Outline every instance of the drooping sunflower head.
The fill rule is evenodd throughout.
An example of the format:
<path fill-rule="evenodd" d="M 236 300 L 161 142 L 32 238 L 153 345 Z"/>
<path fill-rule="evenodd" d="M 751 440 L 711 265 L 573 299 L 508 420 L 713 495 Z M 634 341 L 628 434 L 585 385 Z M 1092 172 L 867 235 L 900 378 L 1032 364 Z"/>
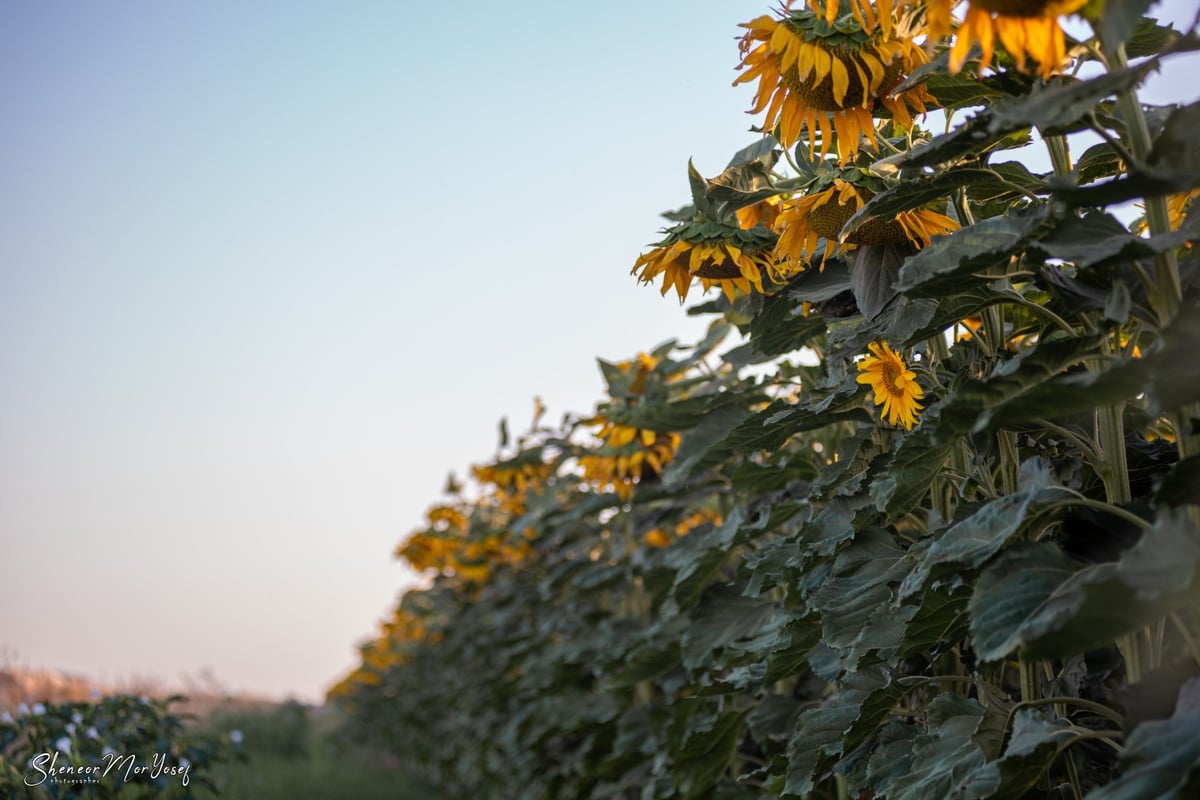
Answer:
<path fill-rule="evenodd" d="M 982 52 L 980 70 L 991 65 L 997 37 L 1020 71 L 1030 71 L 1047 78 L 1061 71 L 1066 57 L 1065 38 L 1058 17 L 1079 11 L 1089 0 L 971 0 L 951 51 L 949 66 L 952 75 L 960 71 L 974 43 L 979 42 Z M 950 8 L 958 0 L 930 0 L 930 13 L 935 22 L 930 26 L 940 29 L 948 24 Z M 1029 70 L 1028 59 L 1035 61 L 1037 66 Z"/>
<path fill-rule="evenodd" d="M 955 220 L 931 208 L 914 209 L 902 212 L 891 218 L 872 218 L 845 235 L 841 233 L 849 218 L 885 186 L 859 169 L 848 169 L 831 178 L 812 185 L 808 192 L 786 202 L 776 224 L 779 237 L 775 252 L 776 260 L 794 271 L 805 263 L 811 263 L 824 242 L 824 258 L 858 246 L 908 243 L 919 249 L 929 245 L 933 236 L 942 235 L 959 228 Z"/>
<path fill-rule="evenodd" d="M 1178 230 L 1182 225 L 1185 218 L 1192 208 L 1194 199 L 1200 196 L 1200 189 L 1192 189 L 1192 190 L 1172 195 L 1167 198 L 1169 227 L 1173 230 Z"/>
<path fill-rule="evenodd" d="M 646 391 L 647 383 L 660 362 L 659 358 L 643 352 L 639 352 L 636 357 L 630 360 L 619 362 L 615 365 L 616 369 L 622 373 L 622 377 L 628 377 L 628 385 L 625 389 L 625 393 L 631 395 L 641 395 Z M 610 381 L 610 392 L 612 387 Z"/>
<path fill-rule="evenodd" d="M 451 505 L 440 504 L 434 506 L 427 511 L 427 519 L 431 528 L 443 531 L 459 533 L 465 532 L 469 525 L 467 515 L 461 509 Z"/>
<path fill-rule="evenodd" d="M 924 407 L 918 402 L 924 397 L 924 392 L 917 382 L 915 373 L 909 369 L 902 357 L 885 342 L 879 341 L 868 345 L 871 354 L 859 361 L 857 367 L 860 374 L 856 378 L 858 383 L 870 386 L 874 394 L 874 404 L 882 407 L 882 414 L 889 423 L 902 425 L 910 430 L 916 422 L 917 413 Z"/>
<path fill-rule="evenodd" d="M 632 496 L 634 486 L 640 481 L 658 476 L 675 455 L 680 439 L 679 434 L 651 430 L 614 422 L 602 412 L 591 419 L 590 423 L 599 427 L 595 434 L 601 442 L 592 451 L 580 457 L 579 461 L 585 480 L 601 491 L 613 491 L 624 500 Z"/>
<path fill-rule="evenodd" d="M 740 42 L 742 73 L 734 84 L 759 81 L 750 114 L 765 113 L 763 129 L 775 131 L 783 146 L 792 146 L 806 129 L 810 148 L 815 150 L 818 137 L 823 156 L 835 142 L 840 160 L 848 160 L 858 151 L 863 137 L 873 146 L 876 140 L 874 116 L 882 105 L 899 126 L 911 127 L 913 113 L 923 113 L 932 101 L 922 85 L 894 97 L 889 94 L 912 70 L 928 61 L 924 49 L 914 42 L 911 19 L 898 26 L 867 26 L 860 1 L 852 4 L 859 13 L 832 19 L 808 9 L 784 11 L 781 20 L 765 15 L 742 25 L 747 31 Z"/>
<path fill-rule="evenodd" d="M 753 290 L 764 293 L 772 282 L 782 282 L 788 276 L 774 262 L 771 254 L 775 244 L 775 235 L 761 227 L 742 229 L 710 221 L 692 221 L 678 224 L 667 231 L 667 236 L 650 251 L 639 256 L 631 271 L 642 284 L 649 284 L 662 277 L 662 296 L 673 288 L 683 303 L 694 281 L 699 281 L 704 291 L 718 285 L 730 301 L 738 290 L 747 295 Z"/>
<path fill-rule="evenodd" d="M 766 199 L 738 209 L 735 213 L 739 226 L 744 229 L 750 229 L 760 225 L 767 229 L 773 228 L 776 219 L 778 218 L 783 200 L 781 195 L 776 195 Z"/>
<path fill-rule="evenodd" d="M 712 508 L 704 507 L 687 515 L 678 521 L 673 527 L 668 525 L 661 525 L 652 529 L 644 535 L 643 540 L 647 546 L 657 548 L 666 547 L 676 539 L 687 535 L 690 531 L 703 524 L 708 523 L 719 526 L 723 520 L 720 512 Z"/>
<path fill-rule="evenodd" d="M 523 494 L 530 489 L 539 490 L 553 470 L 553 463 L 544 460 L 541 447 L 523 451 L 512 458 L 497 461 L 491 464 L 472 466 L 471 470 L 474 477 L 482 483 L 488 483 L 503 491 Z"/>

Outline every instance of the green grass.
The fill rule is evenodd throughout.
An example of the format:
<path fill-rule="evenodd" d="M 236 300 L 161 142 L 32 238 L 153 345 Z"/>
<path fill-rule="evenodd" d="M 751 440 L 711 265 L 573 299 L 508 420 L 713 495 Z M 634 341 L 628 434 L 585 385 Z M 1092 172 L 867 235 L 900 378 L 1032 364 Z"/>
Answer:
<path fill-rule="evenodd" d="M 337 756 L 322 747 L 303 758 L 288 758 L 272 755 L 251 756 L 245 763 L 224 764 L 215 770 L 215 778 L 223 800 L 346 800 L 435 800 L 437 795 L 420 783 L 398 771 L 369 761 L 361 752 Z"/>
<path fill-rule="evenodd" d="M 297 704 L 288 703 L 268 709 L 228 709 L 214 712 L 203 725 L 222 737 L 235 730 L 242 732 L 244 759 L 217 764 L 210 773 L 217 787 L 219 800 L 436 800 L 439 795 L 421 781 L 390 764 L 389 760 L 344 743 L 338 736 L 338 721 L 329 714 L 313 715 Z M 213 795 L 204 792 L 205 800 Z"/>

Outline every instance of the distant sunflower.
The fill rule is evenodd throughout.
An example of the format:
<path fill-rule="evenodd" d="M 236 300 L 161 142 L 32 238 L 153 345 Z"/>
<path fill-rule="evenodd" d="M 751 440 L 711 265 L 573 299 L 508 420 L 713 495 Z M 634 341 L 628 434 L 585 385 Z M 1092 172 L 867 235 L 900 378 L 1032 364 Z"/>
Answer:
<path fill-rule="evenodd" d="M 640 283 L 647 284 L 662 276 L 662 296 L 673 287 L 681 300 L 685 300 L 694 280 L 699 280 L 705 292 L 716 284 L 731 301 L 737 289 L 748 295 L 752 289 L 765 292 L 764 277 L 780 282 L 787 277 L 774 263 L 771 254 L 775 244 L 775 235 L 760 227 L 745 230 L 713 222 L 685 222 L 667 230 L 667 236 L 650 251 L 638 257 L 630 273 L 637 275 Z"/>
<path fill-rule="evenodd" d="M 482 483 L 490 483 L 502 490 L 519 494 L 523 494 L 529 489 L 539 490 L 553 470 L 553 464 L 542 461 L 540 450 L 532 450 L 513 458 L 487 465 L 476 465 L 471 467 L 472 475 Z"/>
<path fill-rule="evenodd" d="M 1037 61 L 1036 74 L 1046 78 L 1060 72 L 1066 57 L 1065 39 L 1058 17 L 1080 10 L 1089 0 L 971 0 L 951 51 L 949 68 L 952 75 L 960 71 L 974 43 L 978 42 L 982 50 L 980 69 L 990 66 L 994 53 L 995 39 L 999 38 L 1003 46 L 1015 60 L 1019 70 L 1027 71 L 1027 57 Z M 928 0 L 931 35 L 944 34 L 949 26 L 950 10 L 959 0 Z"/>
<path fill-rule="evenodd" d="M 822 239 L 826 241 L 826 257 L 859 245 L 875 245 L 909 243 L 918 248 L 928 246 L 933 236 L 946 234 L 958 228 L 958 223 L 950 217 L 930 209 L 918 209 L 901 212 L 892 219 L 872 218 L 843 239 L 840 232 L 852 215 L 875 195 L 872 191 L 842 178 L 835 178 L 828 187 L 794 198 L 786 203 L 776 223 L 776 228 L 780 235 L 775 252 L 776 259 L 789 267 L 811 260 Z"/>
<path fill-rule="evenodd" d="M 644 535 L 643 540 L 647 546 L 657 548 L 666 547 L 677 538 L 685 536 L 693 529 L 707 522 L 716 525 L 721 525 L 722 517 L 719 512 L 708 508 L 703 508 L 678 521 L 673 530 L 666 527 L 657 527 L 649 531 Z"/>
<path fill-rule="evenodd" d="M 781 195 L 776 195 L 758 202 L 741 208 L 736 211 L 736 216 L 739 226 L 743 229 L 751 229 L 761 224 L 764 228 L 771 229 L 779 215 L 783 199 Z"/>
<path fill-rule="evenodd" d="M 807 128 L 810 149 L 815 149 L 819 134 L 823 157 L 835 140 L 839 157 L 845 161 L 858 151 L 862 137 L 875 144 L 874 114 L 879 104 L 885 107 L 899 126 L 911 127 L 913 113 L 924 113 L 931 99 L 922 84 L 895 97 L 888 94 L 908 74 L 928 60 L 924 50 L 913 41 L 914 30 L 887 25 L 869 31 L 861 11 L 867 3 L 855 1 L 854 8 L 861 13 L 831 20 L 808 9 L 787 11 L 781 20 L 764 15 L 740 26 L 747 29 L 740 43 L 741 61 L 737 69 L 746 71 L 734 81 L 735 85 L 757 80 L 758 86 L 750 114 L 765 113 L 763 128 L 770 131 L 778 125 L 778 138 L 785 147 L 793 145 Z"/>
<path fill-rule="evenodd" d="M 1188 212 L 1192 207 L 1194 198 L 1200 197 L 1200 189 L 1195 189 L 1169 196 L 1167 200 L 1169 225 L 1172 230 L 1179 230 Z"/>
<path fill-rule="evenodd" d="M 591 419 L 589 423 L 600 426 L 596 435 L 603 443 L 593 451 L 579 458 L 585 480 L 602 490 L 614 491 L 623 499 L 629 499 L 636 483 L 652 476 L 658 476 L 675 455 L 680 439 L 679 434 L 658 432 L 612 422 L 605 414 L 599 414 Z"/>
<path fill-rule="evenodd" d="M 890 423 L 903 425 L 907 429 L 911 429 L 916 422 L 917 412 L 924 407 L 918 401 L 924 397 L 923 391 L 916 381 L 916 376 L 897 352 L 891 349 L 886 342 L 872 342 L 868 347 L 872 354 L 861 360 L 857 366 L 860 373 L 856 379 L 858 383 L 871 386 L 874 394 L 875 405 L 883 405 L 882 413 Z"/>

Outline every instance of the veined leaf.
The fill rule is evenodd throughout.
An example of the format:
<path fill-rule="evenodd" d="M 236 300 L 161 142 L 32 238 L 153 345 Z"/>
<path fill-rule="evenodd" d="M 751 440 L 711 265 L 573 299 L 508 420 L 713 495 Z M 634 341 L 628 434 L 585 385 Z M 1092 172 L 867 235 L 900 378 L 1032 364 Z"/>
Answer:
<path fill-rule="evenodd" d="M 882 765 L 876 771 L 876 757 L 872 758 L 869 770 L 885 774 L 890 778 L 874 788 L 877 794 L 891 800 L 927 800 L 934 797 L 976 798 L 981 795 L 962 792 L 962 788 L 971 774 L 986 761 L 984 753 L 972 738 L 984 717 L 985 709 L 977 701 L 940 693 L 927 709 L 927 732 L 917 736 L 912 743 L 910 761 L 903 770 L 890 770 Z"/>
<path fill-rule="evenodd" d="M 846 681 L 823 706 L 804 711 L 798 719 L 796 731 L 789 746 L 789 758 L 785 795 L 807 796 L 815 786 L 814 778 L 829 769 L 843 754 L 855 746 L 880 724 L 903 694 L 903 690 L 892 679 L 890 674 L 881 667 L 868 667 L 848 675 Z"/>
<path fill-rule="evenodd" d="M 937 653 L 963 638 L 967 634 L 968 624 L 967 606 L 971 594 L 964 591 L 928 590 L 923 596 L 919 607 L 907 626 L 898 655 L 902 658 L 925 652 Z"/>
<path fill-rule="evenodd" d="M 699 797 L 712 788 L 731 761 L 741 739 L 745 718 L 750 709 L 720 713 L 710 722 L 692 720 L 679 749 L 675 754 L 675 763 L 672 772 L 675 783 L 682 797 L 689 800 Z"/>
<path fill-rule="evenodd" d="M 905 163 L 910 166 L 931 166 L 985 151 L 1008 135 L 1034 126 L 1049 134 L 1070 132 L 1101 100 L 1133 88 L 1151 71 L 1157 67 L 1158 59 L 1152 58 L 1133 67 L 1107 73 L 1092 79 L 1081 81 L 1068 78 L 1057 78 L 1043 86 L 1036 86 L 1027 94 L 1016 98 L 1000 100 L 950 133 L 914 147 Z"/>
<path fill-rule="evenodd" d="M 944 207 L 950 194 L 960 187 L 966 187 L 971 197 L 979 201 L 988 201 L 1020 194 L 1019 189 L 1034 192 L 1044 188 L 1044 183 L 1016 161 L 992 165 L 954 167 L 931 176 L 908 180 L 875 196 L 849 218 L 842 228 L 840 236 L 847 236 L 868 220 L 877 217 L 893 217 L 902 212 L 938 204 Z"/>
<path fill-rule="evenodd" d="M 1120 634 L 1150 622 L 1196 593 L 1196 571 L 1200 564 L 1200 533 L 1182 513 L 1165 514 L 1119 562 L 1093 565 L 1075 572 L 1074 566 L 1055 546 L 1045 543 L 1018 546 L 1005 553 L 982 573 L 970 604 L 972 634 L 981 660 L 997 660 L 1020 648 L 1031 657 L 1054 658 L 1109 644 Z"/>
<path fill-rule="evenodd" d="M 1096 336 L 1044 340 L 1032 349 L 998 367 L 987 381 L 963 381 L 946 398 L 930 406 L 922 415 L 921 423 L 902 444 L 897 457 L 903 456 L 907 448 L 913 448 L 913 458 L 924 448 L 933 448 L 952 444 L 958 436 L 987 429 L 991 421 L 990 415 L 993 410 L 1013 401 L 1096 351 L 1100 340 Z"/>
<path fill-rule="evenodd" d="M 926 553 L 902 584 L 899 595 L 903 599 L 917 594 L 930 579 L 944 573 L 964 568 L 975 569 L 997 553 L 1014 536 L 1021 530 L 1027 516 L 1036 505 L 1055 500 L 1062 496 L 1063 490 L 1051 485 L 1048 465 L 1039 461 L 1030 461 L 1022 466 L 1022 477 L 1027 479 L 1028 487 L 1011 495 L 1005 495 L 986 503 L 965 519 L 961 520 L 937 537 Z"/>
<path fill-rule="evenodd" d="M 890 534 L 878 529 L 870 529 L 856 533 L 853 544 L 839 553 L 834 563 L 832 574 L 809 599 L 809 606 L 821 612 L 824 643 L 829 647 L 850 651 L 851 666 L 858 656 L 879 648 L 896 649 L 903 637 L 906 623 L 917 611 L 914 605 L 898 610 L 892 608 L 895 584 L 899 584 L 912 569 L 906 550 L 897 545 Z"/>
<path fill-rule="evenodd" d="M 682 653 L 684 666 L 693 670 L 709 659 L 714 651 L 741 637 L 751 635 L 774 616 L 773 604 L 741 595 L 738 591 L 723 587 L 713 587 L 704 594 L 699 605 L 688 614 L 690 621 L 682 637 Z"/>
<path fill-rule="evenodd" d="M 1120 758 L 1122 774 L 1111 783 L 1089 794 L 1089 800 L 1138 800 L 1152 797 L 1156 800 L 1188 800 L 1200 795 L 1200 728 L 1200 678 L 1194 678 L 1182 686 L 1174 714 L 1168 720 L 1146 722 L 1136 728 L 1126 741 Z"/>
<path fill-rule="evenodd" d="M 705 457 L 715 445 L 725 440 L 734 429 L 751 417 L 751 412 L 745 407 L 738 405 L 726 405 L 704 414 L 696 425 L 682 436 L 676 456 L 663 472 L 663 483 L 670 488 L 679 486 L 695 473 L 700 471 L 700 465 L 705 462 Z"/>
<path fill-rule="evenodd" d="M 932 244 L 907 259 L 900 270 L 896 288 L 910 296 L 938 296 L 948 287 L 954 287 L 964 276 L 1006 264 L 1017 253 L 1025 249 L 1040 227 L 1046 223 L 1049 213 L 1047 207 L 1039 206 L 1028 212 L 990 218 L 935 240 Z"/>

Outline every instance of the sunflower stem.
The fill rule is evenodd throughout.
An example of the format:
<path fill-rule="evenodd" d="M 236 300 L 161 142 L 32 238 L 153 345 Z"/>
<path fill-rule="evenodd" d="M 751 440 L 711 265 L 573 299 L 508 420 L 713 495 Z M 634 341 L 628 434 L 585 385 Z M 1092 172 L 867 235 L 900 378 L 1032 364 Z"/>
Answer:
<path fill-rule="evenodd" d="M 1056 176 L 1064 177 L 1070 174 L 1072 170 L 1069 148 L 1066 138 L 1062 135 L 1043 136 L 1047 147 Z"/>
<path fill-rule="evenodd" d="M 1131 499 L 1127 466 L 1123 422 L 1124 402 L 1097 409 L 1095 423 L 1099 460 L 1099 473 L 1105 485 L 1108 502 L 1114 505 L 1125 503 Z M 1056 175 L 1064 177 L 1070 174 L 1072 169 L 1067 142 L 1063 135 L 1044 136 Z M 1099 363 L 1092 361 L 1088 366 L 1094 370 L 1099 369 Z"/>
<path fill-rule="evenodd" d="M 1101 466 L 1100 474 L 1105 486 L 1107 499 L 1110 504 L 1119 505 L 1129 502 L 1132 497 L 1128 473 L 1123 414 L 1126 403 L 1120 402 L 1096 409 L 1095 428 Z M 1094 370 L 1098 365 L 1093 361 L 1089 366 Z"/>
<path fill-rule="evenodd" d="M 1142 678 L 1141 657 L 1137 631 L 1120 636 L 1117 642 L 1118 649 L 1121 653 L 1125 664 L 1127 683 L 1131 685 L 1140 682 Z"/>
<path fill-rule="evenodd" d="M 1019 670 L 1021 697 L 1021 701 L 1025 703 L 1038 700 L 1040 695 L 1036 661 L 1028 658 L 1023 652 L 1019 659 Z"/>
<path fill-rule="evenodd" d="M 1156 256 L 1157 310 L 1160 326 L 1165 326 L 1177 313 L 1182 296 L 1178 264 L 1174 251 L 1168 250 Z M 1131 89 L 1118 96 L 1118 110 L 1126 123 L 1129 149 L 1138 161 L 1144 161 L 1151 151 L 1152 142 L 1145 114 L 1135 89 Z M 1146 219 L 1150 234 L 1154 236 L 1170 233 L 1170 225 L 1166 195 L 1145 197 Z M 1110 69 L 1118 70 L 1127 68 L 1128 64 L 1123 44 L 1108 56 Z"/>

